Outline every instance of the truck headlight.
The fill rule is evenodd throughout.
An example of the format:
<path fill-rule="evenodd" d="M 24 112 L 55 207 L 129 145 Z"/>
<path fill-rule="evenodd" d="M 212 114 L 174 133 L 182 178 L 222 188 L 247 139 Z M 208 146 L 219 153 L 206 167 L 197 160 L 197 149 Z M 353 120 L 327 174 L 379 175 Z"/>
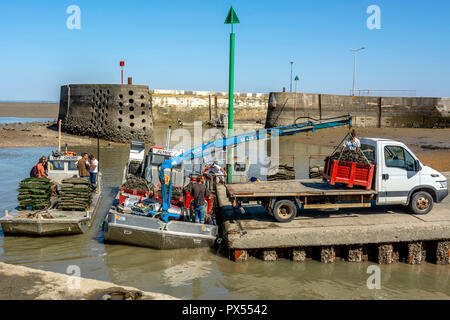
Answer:
<path fill-rule="evenodd" d="M 447 181 L 438 181 L 439 185 L 440 183 L 441 188 L 447 188 Z"/>

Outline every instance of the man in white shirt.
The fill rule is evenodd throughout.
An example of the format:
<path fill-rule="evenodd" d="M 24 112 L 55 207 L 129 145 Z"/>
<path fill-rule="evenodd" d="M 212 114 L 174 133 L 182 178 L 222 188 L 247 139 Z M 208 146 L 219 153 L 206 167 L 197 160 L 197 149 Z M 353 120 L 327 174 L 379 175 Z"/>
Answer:
<path fill-rule="evenodd" d="M 224 177 L 226 174 L 224 169 L 218 165 L 217 161 L 215 161 L 212 163 L 211 164 L 206 172 L 206 174 L 211 180 L 215 179 L 217 183 L 218 182 L 222 182 L 223 184 L 224 178 Z"/>
<path fill-rule="evenodd" d="M 350 132 L 350 136 L 343 144 L 342 150 L 346 150 L 359 152 L 359 149 L 361 145 L 360 141 L 357 137 L 356 139 L 356 134 L 355 130 L 353 130 Z"/>
<path fill-rule="evenodd" d="M 96 187 L 97 178 L 98 172 L 98 161 L 93 155 L 89 155 L 89 165 L 90 179 L 91 183 L 94 187 L 94 190 Z"/>

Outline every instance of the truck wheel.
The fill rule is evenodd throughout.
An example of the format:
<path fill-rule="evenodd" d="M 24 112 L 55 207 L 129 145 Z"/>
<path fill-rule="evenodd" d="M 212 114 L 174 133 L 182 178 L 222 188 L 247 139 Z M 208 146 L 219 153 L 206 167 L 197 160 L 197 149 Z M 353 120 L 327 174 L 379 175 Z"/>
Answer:
<path fill-rule="evenodd" d="M 415 214 L 427 214 L 433 208 L 433 204 L 434 202 L 432 197 L 428 192 L 424 191 L 420 191 L 413 194 L 409 204 L 411 211 Z"/>
<path fill-rule="evenodd" d="M 280 200 L 275 203 L 273 210 L 273 215 L 275 219 L 279 222 L 288 222 L 292 220 L 296 215 L 297 213 L 297 209 L 295 205 L 292 201 L 288 200 Z"/>

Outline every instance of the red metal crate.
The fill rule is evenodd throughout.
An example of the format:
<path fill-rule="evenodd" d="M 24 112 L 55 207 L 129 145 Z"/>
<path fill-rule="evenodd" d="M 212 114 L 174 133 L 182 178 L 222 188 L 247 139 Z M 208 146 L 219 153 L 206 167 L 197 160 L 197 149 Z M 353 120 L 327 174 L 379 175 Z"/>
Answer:
<path fill-rule="evenodd" d="M 353 162 L 332 160 L 328 158 L 325 161 L 324 171 L 323 176 L 329 181 L 330 185 L 334 185 L 336 182 L 348 184 L 346 185 L 351 188 L 356 185 L 364 186 L 367 190 L 371 189 L 375 167 L 375 165 L 357 163 Z"/>

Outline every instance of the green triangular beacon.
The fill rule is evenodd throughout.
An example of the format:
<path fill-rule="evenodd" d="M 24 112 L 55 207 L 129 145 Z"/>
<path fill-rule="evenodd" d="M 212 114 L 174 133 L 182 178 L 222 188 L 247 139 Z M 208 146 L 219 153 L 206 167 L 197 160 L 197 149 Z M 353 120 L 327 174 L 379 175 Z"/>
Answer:
<path fill-rule="evenodd" d="M 224 23 L 227 24 L 231 24 L 240 23 L 239 19 L 237 15 L 232 6 L 231 6 L 228 14 L 226 19 Z"/>

